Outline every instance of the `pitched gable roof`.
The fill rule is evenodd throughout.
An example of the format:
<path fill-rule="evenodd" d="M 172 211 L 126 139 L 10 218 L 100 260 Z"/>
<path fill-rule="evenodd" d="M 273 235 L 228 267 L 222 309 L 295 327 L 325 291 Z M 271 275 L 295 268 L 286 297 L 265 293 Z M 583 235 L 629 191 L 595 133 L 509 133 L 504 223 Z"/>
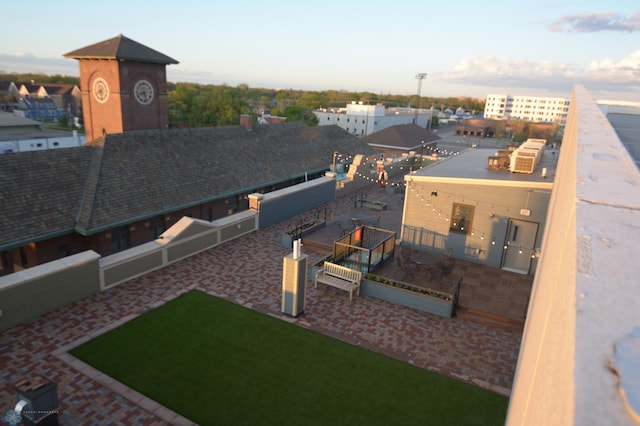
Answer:
<path fill-rule="evenodd" d="M 39 86 L 45 90 L 47 94 L 51 96 L 56 95 L 62 96 L 64 95 L 68 95 L 72 94 L 74 89 L 76 86 L 72 84 L 63 84 L 43 83 L 39 83 Z"/>
<path fill-rule="evenodd" d="M 19 91 L 21 95 L 26 96 L 36 92 L 40 86 L 34 83 L 30 83 L 28 82 L 26 83 L 19 83 Z"/>
<path fill-rule="evenodd" d="M 73 231 L 85 234 L 93 234 L 121 225 L 239 194 L 247 194 L 260 188 L 329 169 L 335 151 L 352 156 L 359 154 L 371 155 L 375 152 L 365 143 L 336 126 L 309 127 L 301 123 L 283 123 L 269 126 L 256 126 L 250 131 L 241 126 L 231 126 L 191 129 L 148 130 L 109 135 L 82 147 L 14 154 L 0 156 L 0 181 L 8 183 L 0 187 L 0 199 L 12 209 L 0 210 L 0 249 L 16 246 L 15 241 L 39 241 L 50 235 L 57 235 Z M 42 176 L 37 173 L 41 167 L 44 172 Z"/>
<path fill-rule="evenodd" d="M 128 38 L 121 34 L 113 38 L 78 49 L 63 55 L 65 57 L 75 59 L 98 59 L 121 60 L 162 64 L 178 64 L 178 61 L 157 51 Z"/>
<path fill-rule="evenodd" d="M 71 232 L 74 228 L 77 209 L 85 180 L 87 167 L 93 148 L 79 147 L 74 149 L 47 150 L 0 155 L 0 198 L 2 205 L 0 212 L 0 246 L 11 242 L 14 247 L 33 241 L 35 235 L 40 240 Z"/>
<path fill-rule="evenodd" d="M 7 93 L 13 84 L 14 85 L 16 84 L 12 81 L 8 80 L 0 80 L 0 92 Z"/>
<path fill-rule="evenodd" d="M 371 146 L 386 148 L 406 150 L 412 150 L 421 147 L 422 142 L 428 143 L 436 141 L 441 139 L 438 135 L 431 131 L 422 128 L 414 124 L 402 124 L 388 127 L 365 137 L 361 139 L 366 142 Z"/>

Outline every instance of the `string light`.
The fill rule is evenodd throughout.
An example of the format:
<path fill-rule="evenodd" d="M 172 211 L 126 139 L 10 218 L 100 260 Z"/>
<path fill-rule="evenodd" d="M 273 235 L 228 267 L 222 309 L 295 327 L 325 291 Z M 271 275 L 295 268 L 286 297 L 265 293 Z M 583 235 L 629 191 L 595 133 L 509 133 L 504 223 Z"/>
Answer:
<path fill-rule="evenodd" d="M 395 187 L 405 187 L 415 194 L 417 199 L 427 207 L 431 207 L 431 211 L 435 213 L 437 211 L 438 217 L 442 217 L 442 210 L 437 208 L 435 203 L 430 203 L 429 199 L 412 185 L 413 181 L 410 180 L 406 182 L 388 183 L 388 186 Z M 530 253 L 532 259 L 540 256 L 540 250 L 522 246 L 518 246 L 518 254 Z M 445 191 L 433 189 L 435 190 L 426 191 L 426 195 L 431 195 L 431 198 L 436 199 L 435 194 L 446 196 L 447 200 L 456 195 Z M 379 183 L 380 181 L 377 177 L 368 176 L 356 171 L 355 176 L 371 182 Z M 460 151 L 441 150 L 437 150 L 432 147 L 424 147 L 432 151 L 452 156 L 460 154 Z M 490 218 L 495 218 L 493 211 L 496 207 L 501 207 L 508 213 L 512 206 L 502 205 L 497 205 L 493 202 L 490 207 L 492 211 L 489 215 Z M 415 172 L 429 165 L 422 166 L 416 164 L 414 165 L 408 165 L 398 166 L 400 170 L 407 168 Z M 354 156 L 345 154 L 338 153 L 336 158 L 344 160 L 344 163 L 352 162 Z M 485 232 L 481 232 L 479 237 L 475 235 L 478 231 L 472 228 L 469 237 L 474 238 L 485 239 Z M 375 160 L 367 158 L 361 165 L 367 165 L 367 161 L 371 161 L 370 165 L 372 169 L 378 160 L 377 156 Z M 503 240 L 503 250 L 507 250 L 512 245 L 510 241 Z M 480 200 L 469 200 L 467 202 L 480 206 Z M 493 238 L 490 245 L 495 245 L 499 242 Z M 449 223 L 450 219 L 446 214 L 444 221 Z M 394 165 L 388 165 L 389 170 L 393 170 Z M 452 226 L 457 226 L 457 222 L 453 222 Z M 461 227 L 459 230 L 464 231 L 465 227 Z M 462 197 L 462 202 L 466 199 Z"/>
<path fill-rule="evenodd" d="M 430 207 L 432 212 L 438 211 L 438 217 L 442 217 L 442 210 L 437 208 L 436 203 L 431 203 L 423 196 L 421 192 L 416 189 L 415 185 L 411 185 L 414 181 L 409 180 L 407 184 L 410 189 L 421 201 L 425 206 Z M 530 253 L 532 258 L 539 257 L 539 249 L 535 249 L 523 246 L 513 246 L 510 241 L 503 240 L 503 249 L 506 250 L 512 247 L 518 247 L 518 254 Z M 485 240 L 486 236 L 486 233 L 475 228 L 471 228 L 468 238 L 476 238 L 480 240 Z M 447 194 L 447 198 L 455 198 L 455 194 L 448 193 L 445 191 L 438 190 L 439 193 Z M 468 203 L 473 203 L 477 206 L 481 206 L 479 200 L 467 200 Z M 497 241 L 494 239 L 491 240 L 491 245 L 496 245 Z M 456 221 L 451 223 L 454 228 L 458 225 Z M 508 212 L 508 207 L 498 205 L 498 207 L 502 207 Z M 449 222 L 449 216 L 444 217 L 445 222 Z M 488 216 L 493 219 L 496 215 L 492 213 Z M 492 209 L 496 208 L 496 204 L 491 204 Z M 465 231 L 465 227 L 461 227 L 460 231 Z M 427 193 L 431 193 L 428 190 Z"/>

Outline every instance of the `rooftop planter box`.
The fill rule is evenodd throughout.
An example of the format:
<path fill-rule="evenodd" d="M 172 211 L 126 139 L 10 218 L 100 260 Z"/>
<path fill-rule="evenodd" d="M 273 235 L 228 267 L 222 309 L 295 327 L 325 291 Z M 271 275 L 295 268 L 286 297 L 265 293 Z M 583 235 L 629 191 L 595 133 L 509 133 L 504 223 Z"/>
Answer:
<path fill-rule="evenodd" d="M 387 204 L 379 201 L 363 200 L 359 200 L 358 202 L 360 207 L 364 207 L 376 210 L 386 210 L 387 208 Z"/>
<path fill-rule="evenodd" d="M 322 228 L 326 226 L 326 221 L 314 220 L 316 221 L 308 221 L 301 224 L 300 226 L 282 234 L 280 233 L 279 242 L 282 247 L 289 248 L 293 248 L 293 240 L 300 238 L 310 234 L 318 229 Z"/>
<path fill-rule="evenodd" d="M 393 303 L 427 312 L 448 318 L 452 318 L 454 311 L 454 298 L 451 294 L 430 289 L 411 285 L 411 284 L 391 280 L 372 274 L 367 274 L 363 279 L 361 285 L 361 294 L 378 298 Z"/>

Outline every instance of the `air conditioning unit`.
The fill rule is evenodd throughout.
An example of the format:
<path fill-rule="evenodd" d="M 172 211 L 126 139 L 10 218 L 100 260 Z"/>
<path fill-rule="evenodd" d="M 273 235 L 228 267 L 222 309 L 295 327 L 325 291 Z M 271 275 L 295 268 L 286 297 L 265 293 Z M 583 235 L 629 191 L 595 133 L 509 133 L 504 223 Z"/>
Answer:
<path fill-rule="evenodd" d="M 509 168 L 512 173 L 516 172 L 519 173 L 532 173 L 535 171 L 536 161 L 537 157 L 535 153 L 529 152 L 520 152 L 516 151 L 511 155 L 510 164 Z"/>
<path fill-rule="evenodd" d="M 534 173 L 535 169 L 542 157 L 545 144 L 546 141 L 539 139 L 529 139 L 511 153 L 510 160 L 510 164 L 509 168 L 511 172 L 524 173 Z"/>

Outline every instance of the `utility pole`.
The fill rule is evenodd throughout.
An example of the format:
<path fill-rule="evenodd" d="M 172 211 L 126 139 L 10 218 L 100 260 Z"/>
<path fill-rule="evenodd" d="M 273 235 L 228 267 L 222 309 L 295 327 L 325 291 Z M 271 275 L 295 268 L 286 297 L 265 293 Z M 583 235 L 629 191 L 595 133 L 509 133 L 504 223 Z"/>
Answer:
<path fill-rule="evenodd" d="M 420 73 L 416 74 L 415 78 L 418 79 L 418 85 L 417 96 L 418 96 L 415 115 L 414 120 L 414 124 L 418 125 L 417 124 L 418 118 L 419 104 L 420 100 L 421 92 L 422 81 L 426 78 L 427 74 L 428 73 Z"/>

